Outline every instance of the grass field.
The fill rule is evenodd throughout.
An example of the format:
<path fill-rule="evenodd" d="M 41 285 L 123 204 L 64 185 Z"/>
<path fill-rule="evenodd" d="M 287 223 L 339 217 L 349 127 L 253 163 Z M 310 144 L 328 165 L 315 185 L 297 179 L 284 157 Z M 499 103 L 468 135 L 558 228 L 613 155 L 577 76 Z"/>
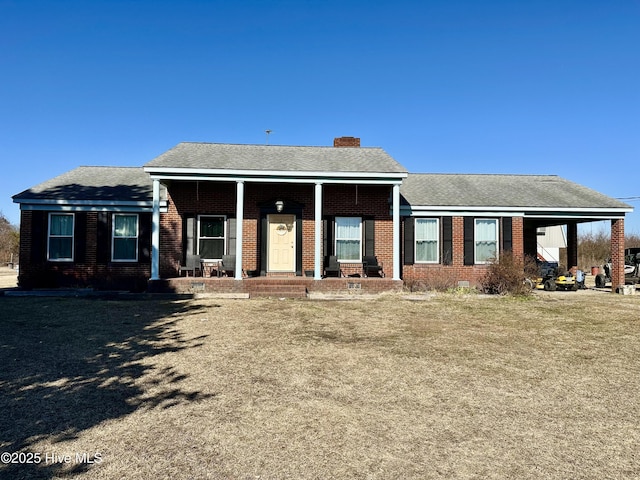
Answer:
<path fill-rule="evenodd" d="M 17 270 L 7 268 L 3 266 L 0 266 L 0 289 L 5 288 L 12 288 L 17 286 Z"/>
<path fill-rule="evenodd" d="M 640 298 L 603 293 L 560 292 L 524 299 L 440 294 L 414 302 L 395 294 L 368 301 L 174 300 L 0 297 L 0 452 L 10 452 L 16 461 L 40 458 L 40 463 L 0 465 L 1 478 L 182 479 L 474 478 L 561 479 L 640 478 Z"/>

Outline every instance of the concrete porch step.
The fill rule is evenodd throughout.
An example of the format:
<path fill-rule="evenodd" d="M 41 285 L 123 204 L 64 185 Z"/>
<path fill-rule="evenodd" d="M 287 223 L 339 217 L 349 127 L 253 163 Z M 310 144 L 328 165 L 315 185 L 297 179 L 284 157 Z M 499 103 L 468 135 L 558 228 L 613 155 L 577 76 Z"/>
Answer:
<path fill-rule="evenodd" d="M 271 284 L 263 284 L 247 285 L 247 289 L 251 297 L 267 297 L 290 298 L 307 298 L 307 287 L 303 284 L 269 283 Z"/>

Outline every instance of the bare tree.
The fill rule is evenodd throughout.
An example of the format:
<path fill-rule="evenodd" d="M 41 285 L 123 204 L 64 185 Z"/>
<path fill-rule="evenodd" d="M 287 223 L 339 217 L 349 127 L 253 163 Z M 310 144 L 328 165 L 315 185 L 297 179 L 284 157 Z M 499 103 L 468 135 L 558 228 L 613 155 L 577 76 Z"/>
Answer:
<path fill-rule="evenodd" d="M 0 265 L 4 265 L 10 262 L 16 263 L 18 261 L 19 247 L 19 231 L 18 227 L 11 224 L 4 215 L 0 211 Z"/>
<path fill-rule="evenodd" d="M 580 235 L 578 243 L 578 263 L 581 268 L 588 268 L 591 266 L 600 266 L 611 257 L 611 241 L 610 234 L 605 231 L 598 231 L 593 233 L 587 233 Z M 640 236 L 633 234 L 625 234 L 625 248 L 640 247 Z"/>

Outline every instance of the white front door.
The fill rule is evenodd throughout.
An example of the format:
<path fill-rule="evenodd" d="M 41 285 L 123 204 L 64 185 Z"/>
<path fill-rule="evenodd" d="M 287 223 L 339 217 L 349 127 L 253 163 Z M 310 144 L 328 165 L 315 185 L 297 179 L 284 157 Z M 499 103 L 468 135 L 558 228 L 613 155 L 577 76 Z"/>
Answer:
<path fill-rule="evenodd" d="M 295 215 L 274 214 L 268 216 L 269 233 L 268 238 L 269 243 L 268 248 L 268 271 L 273 272 L 295 272 L 295 240 L 296 236 L 295 227 Z"/>

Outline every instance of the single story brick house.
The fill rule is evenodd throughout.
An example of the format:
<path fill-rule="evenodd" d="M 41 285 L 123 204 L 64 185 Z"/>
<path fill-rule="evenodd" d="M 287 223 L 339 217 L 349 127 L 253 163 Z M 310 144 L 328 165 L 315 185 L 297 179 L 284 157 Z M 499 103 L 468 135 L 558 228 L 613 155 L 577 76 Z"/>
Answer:
<path fill-rule="evenodd" d="M 536 232 L 540 226 L 567 225 L 568 263 L 577 264 L 577 223 L 610 219 L 615 285 L 623 284 L 624 217 L 633 207 L 557 176 L 531 175 L 412 174 L 381 148 L 361 147 L 358 137 L 336 137 L 334 147 L 181 143 L 141 167 L 80 167 L 15 195 L 12 199 L 21 207 L 20 285 L 26 288 L 70 286 L 157 291 L 246 291 L 274 278 L 300 285 L 306 290 L 330 291 L 354 287 L 376 291 L 400 288 L 404 282 L 467 282 L 477 284 L 491 258 L 508 249 L 517 255 L 536 255 Z M 375 256 L 380 278 L 371 278 L 363 268 Z M 184 266 L 195 257 L 200 262 L 191 274 L 202 276 L 185 278 Z M 337 271 L 328 264 L 337 261 Z"/>

